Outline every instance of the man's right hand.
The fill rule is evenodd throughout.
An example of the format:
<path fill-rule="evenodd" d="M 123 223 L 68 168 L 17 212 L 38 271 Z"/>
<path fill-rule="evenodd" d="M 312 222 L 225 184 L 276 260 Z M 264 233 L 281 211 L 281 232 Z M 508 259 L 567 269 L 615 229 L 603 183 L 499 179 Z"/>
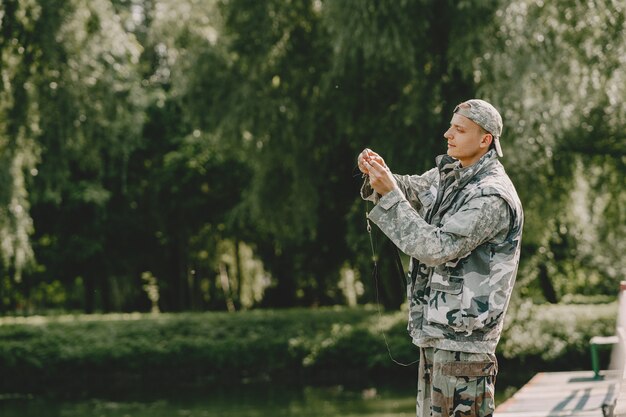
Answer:
<path fill-rule="evenodd" d="M 374 161 L 378 162 L 381 166 L 386 167 L 384 160 L 380 155 L 370 149 L 366 148 L 359 154 L 358 159 L 358 167 L 362 173 L 368 175 L 369 173 L 366 163 L 370 163 Z"/>

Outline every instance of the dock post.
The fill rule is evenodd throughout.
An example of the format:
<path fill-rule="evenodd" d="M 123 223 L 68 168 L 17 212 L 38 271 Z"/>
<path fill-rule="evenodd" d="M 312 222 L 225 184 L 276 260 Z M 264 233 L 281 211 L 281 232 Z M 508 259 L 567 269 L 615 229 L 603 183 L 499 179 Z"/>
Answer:
<path fill-rule="evenodd" d="M 626 417 L 626 380 L 625 357 L 626 351 L 624 348 L 626 340 L 626 281 L 621 281 L 620 285 L 619 306 L 617 326 L 617 334 L 619 339 L 618 343 L 614 346 L 614 353 L 613 357 L 616 363 L 614 364 L 618 370 L 618 384 L 617 397 L 615 401 L 614 406 L 609 415 L 616 417 Z"/>

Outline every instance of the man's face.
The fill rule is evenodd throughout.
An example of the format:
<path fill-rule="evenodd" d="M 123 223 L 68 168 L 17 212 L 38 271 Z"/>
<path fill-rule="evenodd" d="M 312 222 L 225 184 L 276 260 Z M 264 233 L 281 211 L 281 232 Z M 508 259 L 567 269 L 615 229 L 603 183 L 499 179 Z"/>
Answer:
<path fill-rule="evenodd" d="M 469 166 L 476 162 L 487 152 L 490 142 L 491 135 L 483 131 L 479 125 L 466 117 L 459 114 L 455 113 L 451 120 L 449 129 L 443 134 L 448 143 L 447 154 L 454 158 L 458 159 L 463 167 Z"/>

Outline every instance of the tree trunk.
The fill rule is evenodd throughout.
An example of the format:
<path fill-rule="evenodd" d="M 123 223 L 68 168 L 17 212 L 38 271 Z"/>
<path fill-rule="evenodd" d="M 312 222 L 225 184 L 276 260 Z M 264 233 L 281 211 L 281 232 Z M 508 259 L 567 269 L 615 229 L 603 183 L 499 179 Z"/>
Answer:
<path fill-rule="evenodd" d="M 550 279 L 547 267 L 545 263 L 541 263 L 539 266 L 539 273 L 538 277 L 541 289 L 544 296 L 547 301 L 554 304 L 558 302 L 558 298 L 554 287 Z"/>
<path fill-rule="evenodd" d="M 267 289 L 263 301 L 263 306 L 268 307 L 275 307 L 282 308 L 295 306 L 296 302 L 296 286 L 293 274 L 293 267 L 291 261 L 291 257 L 282 253 L 279 257 L 272 260 L 273 265 L 272 272 L 277 281 L 276 286 Z"/>
<path fill-rule="evenodd" d="M 235 301 L 237 305 L 241 308 L 241 299 L 243 279 L 243 273 L 241 264 L 240 241 L 237 237 L 234 241 L 235 279 L 235 284 L 236 286 L 234 296 Z"/>
<path fill-rule="evenodd" d="M 220 273 L 219 272 L 220 282 L 223 292 L 228 312 L 234 312 L 236 311 L 232 296 L 232 293 L 229 281 L 229 277 L 226 265 L 224 263 L 220 263 L 219 267 Z"/>
<path fill-rule="evenodd" d="M 111 292 L 112 283 L 110 283 L 108 278 L 104 275 L 104 270 L 99 268 L 99 270 L 94 273 L 96 278 L 97 285 L 101 296 L 102 308 L 102 312 L 107 313 L 113 311 L 112 307 Z"/>
<path fill-rule="evenodd" d="M 85 299 L 84 310 L 86 314 L 92 314 L 95 310 L 95 300 L 96 288 L 93 276 L 83 276 L 84 288 L 84 295 Z"/>

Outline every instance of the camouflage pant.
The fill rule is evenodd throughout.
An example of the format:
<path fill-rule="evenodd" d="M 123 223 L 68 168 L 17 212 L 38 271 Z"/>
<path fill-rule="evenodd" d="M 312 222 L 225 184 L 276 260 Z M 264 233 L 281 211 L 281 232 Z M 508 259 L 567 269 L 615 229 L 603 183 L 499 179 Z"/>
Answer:
<path fill-rule="evenodd" d="M 417 417 L 492 417 L 495 407 L 494 396 L 495 380 L 497 372 L 497 361 L 495 355 L 447 351 L 434 348 L 420 348 L 420 360 L 418 374 L 417 407 Z"/>

